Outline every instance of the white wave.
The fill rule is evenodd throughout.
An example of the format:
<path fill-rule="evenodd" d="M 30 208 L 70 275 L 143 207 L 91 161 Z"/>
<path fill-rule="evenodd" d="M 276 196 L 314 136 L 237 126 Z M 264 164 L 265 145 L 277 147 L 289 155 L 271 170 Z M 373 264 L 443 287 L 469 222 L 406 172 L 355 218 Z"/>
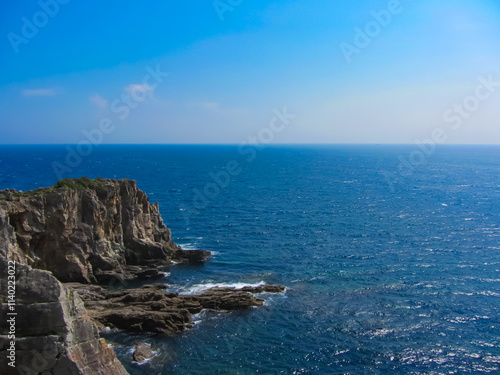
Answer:
<path fill-rule="evenodd" d="M 211 288 L 218 287 L 224 288 L 229 287 L 237 289 L 241 289 L 248 286 L 251 287 L 256 287 L 266 285 L 265 281 L 261 281 L 258 283 L 244 283 L 240 282 L 232 283 L 215 283 L 197 284 L 190 286 L 178 288 L 177 291 L 180 294 L 199 294 Z"/>
<path fill-rule="evenodd" d="M 154 359 L 157 355 L 158 354 L 158 350 L 154 351 L 153 349 L 152 354 L 154 355 L 150 358 L 145 359 L 141 362 L 133 361 L 131 363 L 135 364 L 140 366 L 145 364 L 149 362 Z M 134 347 L 129 347 L 128 353 L 132 355 L 133 355 L 134 351 L 135 351 L 135 347 L 133 346 Z"/>
<path fill-rule="evenodd" d="M 283 292 L 279 293 L 266 293 L 268 292 L 260 293 L 258 294 L 258 298 L 264 299 L 264 303 L 263 305 L 267 307 L 274 305 L 277 301 L 279 297 L 279 299 L 288 298 L 286 295 L 287 289 L 286 287 Z"/>
<path fill-rule="evenodd" d="M 196 325 L 200 324 L 204 317 L 206 313 L 205 314 L 205 309 L 203 309 L 198 313 L 196 314 L 192 314 L 192 318 L 194 325 Z"/>
<path fill-rule="evenodd" d="M 196 244 L 194 243 L 189 242 L 185 243 L 179 245 L 185 250 L 198 250 L 198 248 Z"/>
<path fill-rule="evenodd" d="M 373 336 L 377 337 L 382 337 L 387 335 L 395 331 L 392 329 L 388 329 L 382 328 L 384 329 L 379 329 L 373 332 L 372 333 Z"/>
<path fill-rule="evenodd" d="M 152 351 L 153 355 L 153 357 L 145 359 L 141 362 L 132 361 L 132 363 L 136 364 L 140 366 L 145 364 L 149 362 L 155 358 L 157 354 L 157 351 Z"/>
<path fill-rule="evenodd" d="M 480 295 L 489 296 L 500 297 L 500 293 L 495 292 L 491 291 L 483 291 L 478 293 Z"/>
<path fill-rule="evenodd" d="M 214 315 L 215 310 L 207 309 L 202 309 L 199 313 L 195 314 L 192 315 L 192 317 L 194 325 L 198 325 L 199 324 L 204 320 L 212 318 Z M 216 312 L 215 316 L 216 315 L 220 313 L 221 312 Z"/>

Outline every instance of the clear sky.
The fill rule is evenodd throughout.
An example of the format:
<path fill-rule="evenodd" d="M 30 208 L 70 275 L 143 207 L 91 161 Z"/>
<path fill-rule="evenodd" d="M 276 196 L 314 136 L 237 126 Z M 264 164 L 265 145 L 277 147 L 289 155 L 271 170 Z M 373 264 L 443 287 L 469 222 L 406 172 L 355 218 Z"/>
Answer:
<path fill-rule="evenodd" d="M 252 0 L 163 0 L 129 1 L 28 0 L 0 2 L 0 143 L 78 143 L 105 121 L 112 121 L 112 130 L 102 134 L 102 143 L 240 143 L 269 127 L 276 108 L 297 116 L 272 138 L 275 143 L 411 143 L 431 137 L 435 129 L 443 129 L 448 143 L 500 144 L 500 3 L 496 0 L 286 0 L 274 1 Z"/>

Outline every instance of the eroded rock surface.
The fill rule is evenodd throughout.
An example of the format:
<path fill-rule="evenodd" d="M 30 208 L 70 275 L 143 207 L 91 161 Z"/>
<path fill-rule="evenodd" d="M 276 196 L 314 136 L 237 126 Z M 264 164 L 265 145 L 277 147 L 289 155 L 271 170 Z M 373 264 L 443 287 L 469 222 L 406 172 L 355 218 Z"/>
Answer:
<path fill-rule="evenodd" d="M 241 289 L 213 287 L 198 295 L 184 295 L 164 291 L 168 287 L 163 284 L 152 284 L 137 288 L 110 292 L 101 287 L 91 286 L 83 284 L 72 283 L 66 285 L 81 295 L 90 316 L 95 320 L 102 331 L 107 327 L 116 328 L 133 332 L 146 332 L 166 334 L 176 334 L 180 333 L 193 324 L 192 315 L 206 309 L 225 311 L 241 310 L 262 305 L 264 301 L 254 296 L 253 293 L 261 293 L 266 291 L 276 293 L 284 292 L 285 287 L 277 285 L 266 285 L 255 287 L 248 286 Z"/>
<path fill-rule="evenodd" d="M 15 335 L 15 367 L 9 366 L 8 351 L 11 340 L 3 331 L 0 337 L 0 367 L 3 374 L 72 374 L 125 375 L 127 372 L 117 358 L 114 352 L 99 335 L 97 328 L 92 322 L 78 294 L 62 285 L 53 275 L 46 271 L 34 269 L 26 265 L 16 264 L 16 291 L 15 310 L 16 314 Z M 4 299 L 0 306 L 1 316 L 6 318 L 8 305 Z M 0 272 L 3 276 L 7 273 L 5 259 L 0 257 Z"/>
<path fill-rule="evenodd" d="M 145 361 L 154 357 L 154 353 L 152 349 L 151 350 L 151 345 L 144 342 L 136 342 L 134 346 L 133 358 L 135 362 L 141 363 Z"/>

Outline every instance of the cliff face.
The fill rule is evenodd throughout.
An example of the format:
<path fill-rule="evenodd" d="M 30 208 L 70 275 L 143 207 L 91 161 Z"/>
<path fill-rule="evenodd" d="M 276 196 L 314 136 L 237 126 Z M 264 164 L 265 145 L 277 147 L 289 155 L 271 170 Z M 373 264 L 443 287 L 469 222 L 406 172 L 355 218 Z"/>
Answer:
<path fill-rule="evenodd" d="M 0 312 L 3 319 L 15 317 L 15 362 L 10 365 L 12 356 L 9 360 L 12 338 L 6 335 L 0 336 L 0 366 L 2 374 L 65 374 L 84 375 L 88 374 L 107 375 L 127 375 L 126 371 L 116 357 L 113 349 L 107 345 L 104 339 L 100 339 L 97 328 L 91 321 L 78 294 L 65 287 L 47 271 L 37 270 L 25 265 L 16 264 L 16 283 L 15 316 L 7 316 L 7 303 L 0 304 Z M 0 274 L 7 275 L 7 262 L 0 256 Z M 2 296 L 7 295 L 6 288 L 2 288 Z"/>
<path fill-rule="evenodd" d="M 163 223 L 157 204 L 150 204 L 146 194 L 137 188 L 135 181 L 125 180 L 63 180 L 53 188 L 41 189 L 26 193 L 11 191 L 0 192 L 0 227 L 6 240 L 7 247 L 0 247 L 0 255 L 6 257 L 6 250 L 10 247 L 10 258 L 22 264 L 50 271 L 62 282 L 74 282 L 93 283 L 104 280 L 111 273 L 123 276 L 126 272 L 125 265 L 167 265 L 172 260 L 185 260 L 194 255 L 202 259 L 210 253 L 192 253 L 184 252 L 172 242 L 170 230 Z"/>
<path fill-rule="evenodd" d="M 99 336 L 98 330 L 90 318 L 78 294 L 61 283 L 70 281 L 84 283 L 106 282 L 106 277 L 133 277 L 128 269 L 134 265 L 167 265 L 173 260 L 203 260 L 209 252 L 185 252 L 172 242 L 170 232 L 163 223 L 157 204 L 151 205 L 145 193 L 137 189 L 134 181 L 119 180 L 85 179 L 64 180 L 52 187 L 24 193 L 8 190 L 0 191 L 0 267 L 1 283 L 0 311 L 2 318 L 0 338 L 0 372 L 16 374 L 80 374 L 119 375 L 127 373 L 116 357 L 114 351 Z M 15 299 L 16 324 L 15 328 L 16 368 L 9 366 L 8 354 L 11 343 L 9 327 L 6 322 L 8 315 L 7 287 L 8 261 L 15 261 L 16 294 Z M 134 267 L 139 273 L 142 268 Z"/>
<path fill-rule="evenodd" d="M 117 359 L 113 350 L 99 336 L 99 330 L 108 327 L 139 333 L 177 334 L 193 325 L 192 314 L 199 313 L 202 309 L 237 310 L 263 305 L 263 300 L 253 296 L 259 293 L 282 293 L 284 286 L 267 285 L 240 289 L 228 288 L 213 288 L 198 295 L 187 296 L 165 292 L 165 284 L 153 284 L 134 289 L 115 290 L 102 286 L 118 279 L 153 279 L 164 276 L 157 268 L 162 265 L 170 265 L 172 261 L 198 263 L 210 256 L 210 252 L 199 250 L 185 251 L 172 242 L 170 230 L 163 223 L 157 204 L 150 204 L 146 194 L 138 189 L 134 181 L 81 178 L 77 180 L 62 180 L 53 187 L 23 193 L 12 190 L 0 191 L 0 315 L 5 318 L 10 310 L 7 288 L 8 262 L 14 260 L 16 285 L 15 303 L 16 321 L 15 327 L 16 369 L 7 364 L 11 345 L 10 328 L 3 317 L 0 323 L 0 373 L 59 375 L 125 375 L 126 371 Z"/>

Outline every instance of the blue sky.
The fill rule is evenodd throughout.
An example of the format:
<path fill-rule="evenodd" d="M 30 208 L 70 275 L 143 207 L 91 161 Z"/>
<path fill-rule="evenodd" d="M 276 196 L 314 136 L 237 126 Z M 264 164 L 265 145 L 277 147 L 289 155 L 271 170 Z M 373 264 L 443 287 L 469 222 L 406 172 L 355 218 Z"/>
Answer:
<path fill-rule="evenodd" d="M 399 1 L 319 0 L 264 1 L 258 0 L 114 1 L 43 0 L 39 1 L 3 2 L 0 6 L 0 143 L 77 143 L 85 138 L 82 132 L 97 129 L 104 118 L 113 121 L 113 131 L 103 135 L 103 143 L 240 143 L 268 127 L 276 108 L 297 115 L 272 141 L 278 143 L 411 143 L 431 137 L 433 129 L 440 128 L 447 134 L 447 143 L 500 144 L 500 4 L 492 0 L 403 0 Z M 160 81 L 144 80 L 151 70 L 163 71 Z M 459 112 L 456 105 L 467 106 Z"/>

